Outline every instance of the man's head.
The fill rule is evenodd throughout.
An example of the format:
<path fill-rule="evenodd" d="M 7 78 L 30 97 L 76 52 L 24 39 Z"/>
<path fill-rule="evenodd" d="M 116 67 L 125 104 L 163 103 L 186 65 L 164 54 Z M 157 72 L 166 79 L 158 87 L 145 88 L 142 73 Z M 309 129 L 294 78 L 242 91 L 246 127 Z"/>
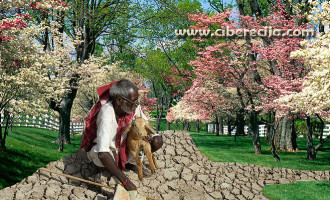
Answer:
<path fill-rule="evenodd" d="M 139 104 L 138 100 L 139 96 L 138 92 L 138 88 L 135 84 L 128 80 L 124 79 L 122 79 L 114 84 L 110 89 L 109 92 L 114 104 L 120 108 L 124 113 L 131 114 L 136 108 Z"/>

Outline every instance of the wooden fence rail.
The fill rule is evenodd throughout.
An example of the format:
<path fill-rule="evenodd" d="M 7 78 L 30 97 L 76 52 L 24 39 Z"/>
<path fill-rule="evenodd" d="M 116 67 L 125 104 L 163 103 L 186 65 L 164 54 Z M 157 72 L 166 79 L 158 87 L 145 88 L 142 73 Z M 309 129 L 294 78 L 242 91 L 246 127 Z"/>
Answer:
<path fill-rule="evenodd" d="M 58 131 L 59 129 L 59 120 L 57 116 L 50 114 L 41 114 L 38 116 L 25 115 L 14 117 L 12 124 L 14 126 L 19 126 L 32 127 L 43 128 L 45 129 Z M 70 129 L 71 133 L 77 134 L 82 133 L 84 125 L 84 122 L 82 121 L 71 120 L 70 123 Z M 1 115 L 1 119 L 0 123 L 3 123 L 3 115 Z"/>
<path fill-rule="evenodd" d="M 265 124 L 261 124 L 260 126 L 259 124 L 259 132 L 260 136 L 265 137 L 267 133 L 267 128 Z M 323 131 L 323 135 L 326 136 L 330 134 L 330 124 L 325 124 Z M 216 124 L 208 124 L 208 132 L 215 132 L 216 130 Z M 227 135 L 228 133 L 228 126 L 226 125 L 224 125 L 224 134 Z M 248 132 L 248 126 L 246 125 L 245 124 L 244 129 L 245 134 L 249 133 Z M 236 127 L 232 130 L 231 134 L 234 135 L 235 135 L 236 131 Z M 303 135 L 301 134 L 299 134 L 299 137 L 303 137 Z"/>

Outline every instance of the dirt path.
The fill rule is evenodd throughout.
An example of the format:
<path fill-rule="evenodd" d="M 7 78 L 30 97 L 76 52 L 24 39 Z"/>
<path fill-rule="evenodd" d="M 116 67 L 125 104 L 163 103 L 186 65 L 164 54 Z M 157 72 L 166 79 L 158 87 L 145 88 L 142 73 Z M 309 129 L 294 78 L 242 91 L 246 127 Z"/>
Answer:
<path fill-rule="evenodd" d="M 152 176 L 143 178 L 143 181 L 139 181 L 136 173 L 129 171 L 125 172 L 129 177 L 137 186 L 140 193 L 159 199 L 171 200 L 182 199 L 186 200 L 227 199 L 266 199 L 261 196 L 262 187 L 271 184 L 278 184 L 291 183 L 301 180 L 310 180 L 329 181 L 330 171 L 304 171 L 279 168 L 274 168 L 262 167 L 250 164 L 224 163 L 219 163 L 210 161 L 199 152 L 188 133 L 180 131 L 172 132 L 163 133 L 165 143 L 161 151 L 156 154 L 156 158 L 160 167 Z M 111 199 L 113 192 L 111 189 L 103 189 L 56 175 L 51 174 L 44 172 L 37 172 L 13 186 L 0 190 L 0 199 L 77 199 Z M 82 178 L 95 174 L 96 170 L 91 165 L 83 152 L 77 150 L 77 152 L 58 161 L 52 162 L 47 165 L 48 169 Z M 114 180 L 108 175 L 102 176 L 102 183 L 107 185 L 114 186 Z"/>

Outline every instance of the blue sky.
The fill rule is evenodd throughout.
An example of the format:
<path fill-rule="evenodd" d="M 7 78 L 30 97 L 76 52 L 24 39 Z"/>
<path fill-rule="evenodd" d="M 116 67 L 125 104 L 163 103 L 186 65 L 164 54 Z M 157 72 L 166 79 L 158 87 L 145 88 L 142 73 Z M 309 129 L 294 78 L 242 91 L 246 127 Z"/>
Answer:
<path fill-rule="evenodd" d="M 207 0 L 200 0 L 200 1 L 202 5 L 203 9 L 208 10 L 206 9 L 211 9 L 210 5 Z M 228 4 L 233 3 L 231 4 L 236 4 L 236 1 L 234 0 L 223 0 L 224 4 Z"/>

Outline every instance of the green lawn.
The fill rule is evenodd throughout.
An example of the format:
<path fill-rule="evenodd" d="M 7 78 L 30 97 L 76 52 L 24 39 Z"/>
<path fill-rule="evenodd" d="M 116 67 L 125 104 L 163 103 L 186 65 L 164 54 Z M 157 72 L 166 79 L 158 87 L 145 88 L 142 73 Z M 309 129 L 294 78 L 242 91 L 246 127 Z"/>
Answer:
<path fill-rule="evenodd" d="M 281 167 L 302 170 L 330 170 L 330 143 L 325 143 L 321 150 L 317 154 L 317 160 L 307 160 L 306 145 L 306 138 L 298 138 L 297 141 L 299 152 L 277 152 L 281 158 L 281 162 L 274 161 L 271 151 L 267 150 L 271 146 L 266 143 L 264 138 L 261 138 L 262 154 L 260 155 L 255 155 L 252 143 L 252 139 L 247 137 L 241 136 L 237 137 L 237 142 L 234 141 L 234 136 L 217 136 L 211 133 L 207 134 L 203 133 L 190 132 L 194 142 L 202 153 L 213 161 L 220 162 L 229 162 L 246 163 L 269 167 Z M 315 140 L 316 143 L 319 140 Z"/>
<path fill-rule="evenodd" d="M 330 182 L 320 181 L 309 181 L 307 182 L 303 181 L 299 181 L 296 183 L 289 184 L 273 185 L 269 185 L 264 187 L 262 191 L 262 194 L 266 197 L 272 200 L 307 200 L 305 199 L 312 200 L 328 200 L 329 198 L 330 186 Z"/>
<path fill-rule="evenodd" d="M 0 189 L 12 185 L 35 172 L 37 169 L 46 165 L 52 161 L 58 160 L 76 151 L 80 147 L 81 136 L 76 136 L 76 139 L 71 141 L 73 143 L 70 145 L 64 145 L 64 152 L 58 152 L 59 145 L 51 142 L 57 139 L 58 132 L 54 131 L 52 132 L 48 130 L 36 128 L 26 127 L 13 127 L 13 132 L 9 132 L 9 136 L 7 136 L 6 142 L 7 152 L 0 152 Z"/>

